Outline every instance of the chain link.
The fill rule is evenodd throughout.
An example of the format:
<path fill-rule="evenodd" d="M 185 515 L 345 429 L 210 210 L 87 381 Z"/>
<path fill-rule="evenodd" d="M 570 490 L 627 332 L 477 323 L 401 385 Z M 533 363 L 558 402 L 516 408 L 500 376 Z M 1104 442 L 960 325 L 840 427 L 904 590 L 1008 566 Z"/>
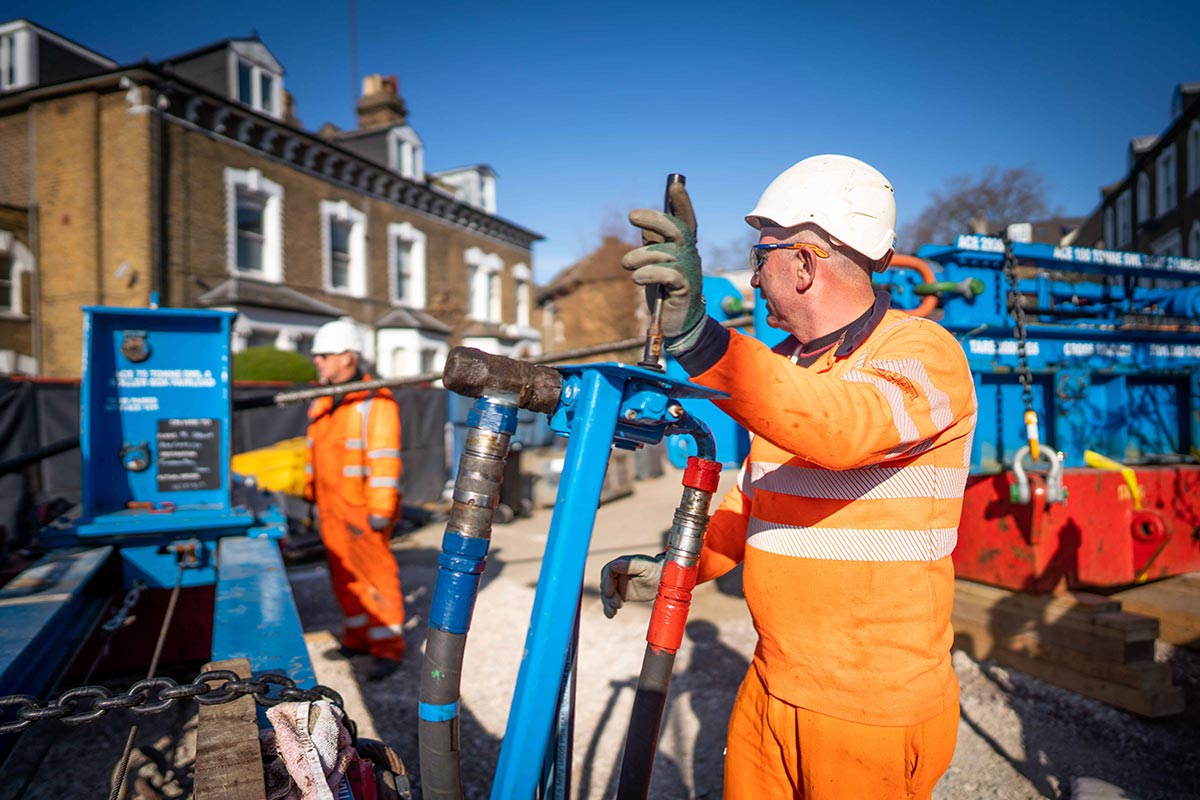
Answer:
<path fill-rule="evenodd" d="M 139 600 L 141 592 L 147 586 L 138 579 L 127 592 L 120 607 L 114 611 L 112 617 L 100 626 L 105 633 L 111 633 L 125 626 L 130 620 L 130 612 Z"/>
<path fill-rule="evenodd" d="M 1018 366 L 1018 378 L 1022 388 L 1022 399 L 1027 413 L 1033 411 L 1032 387 L 1033 379 L 1026 352 L 1027 336 L 1024 310 L 1018 288 L 1017 261 L 1006 232 L 1000 236 L 1004 249 L 1004 260 L 1003 269 L 1007 282 L 1007 306 L 1014 322 L 1014 333 L 1017 344 Z"/>
<path fill-rule="evenodd" d="M 299 688 L 289 676 L 275 673 L 261 675 L 255 680 L 242 679 L 230 669 L 202 672 L 192 683 L 180 684 L 168 677 L 155 677 L 136 682 L 125 693 L 115 694 L 106 687 L 97 685 L 79 687 L 66 691 L 57 698 L 43 703 L 31 695 L 0 696 L 0 735 L 21 732 L 36 722 L 48 719 L 59 719 L 68 726 L 98 720 L 111 710 L 126 709 L 139 716 L 154 714 L 167 710 L 180 700 L 191 698 L 201 705 L 222 704 L 250 694 L 259 705 L 273 706 L 281 702 L 329 700 L 345 710 L 341 696 L 332 688 L 317 685 L 310 689 Z M 10 721 L 3 721 L 9 708 L 15 708 Z M 354 724 L 347 718 L 347 727 L 354 736 Z M 272 687 L 278 687 L 278 691 L 271 695 Z"/>

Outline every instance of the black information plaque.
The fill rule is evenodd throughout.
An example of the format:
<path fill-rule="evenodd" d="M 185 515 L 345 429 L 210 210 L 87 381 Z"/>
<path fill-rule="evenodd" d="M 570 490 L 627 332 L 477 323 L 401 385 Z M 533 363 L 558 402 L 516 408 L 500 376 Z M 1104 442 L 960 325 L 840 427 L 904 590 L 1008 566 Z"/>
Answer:
<path fill-rule="evenodd" d="M 167 418 L 158 420 L 157 443 L 157 485 L 159 491 L 212 490 L 220 488 L 220 420 L 209 418 Z"/>

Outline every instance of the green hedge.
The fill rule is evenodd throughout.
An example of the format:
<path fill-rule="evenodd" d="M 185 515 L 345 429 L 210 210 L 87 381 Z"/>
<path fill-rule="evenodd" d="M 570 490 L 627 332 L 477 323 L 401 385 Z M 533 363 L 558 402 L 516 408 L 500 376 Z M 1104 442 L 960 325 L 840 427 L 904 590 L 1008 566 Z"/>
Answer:
<path fill-rule="evenodd" d="M 235 354 L 233 358 L 233 380 L 258 381 L 280 381 L 294 383 L 304 383 L 316 380 L 317 373 L 309 359 L 296 352 L 279 350 L 271 347 L 249 347 Z"/>

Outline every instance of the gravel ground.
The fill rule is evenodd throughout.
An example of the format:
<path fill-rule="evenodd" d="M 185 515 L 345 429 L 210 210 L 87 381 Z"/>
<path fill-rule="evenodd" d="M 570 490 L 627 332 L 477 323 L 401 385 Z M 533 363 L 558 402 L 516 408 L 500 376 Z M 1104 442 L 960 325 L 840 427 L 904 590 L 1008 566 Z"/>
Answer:
<path fill-rule="evenodd" d="M 1172 719 L 1146 720 L 989 662 L 954 653 L 954 665 L 962 687 L 962 719 L 955 759 L 933 794 L 937 800 L 1063 798 L 1082 800 L 1196 800 L 1200 788 L 1200 653 L 1159 644 L 1157 658 L 1172 665 L 1176 681 L 1188 694 L 1188 712 Z M 590 550 L 581 619 L 572 781 L 575 799 L 612 797 L 644 647 L 649 604 L 628 605 L 614 620 L 605 620 L 595 586 L 602 564 L 619 553 L 658 551 L 679 495 L 679 474 L 669 468 L 665 477 L 638 482 L 634 495 L 606 503 L 600 508 Z M 734 693 L 749 663 L 755 640 L 736 573 L 697 588 L 685 643 L 678 654 L 651 787 L 652 798 L 720 798 L 724 732 Z M 464 665 L 460 723 L 466 797 L 488 797 L 532 606 L 551 515 L 548 509 L 496 529 L 472 623 Z M 366 660 L 347 661 L 334 653 L 340 620 L 323 562 L 293 566 L 289 572 L 318 680 L 340 691 L 362 734 L 389 742 L 405 760 L 420 798 L 416 710 L 424 633 L 444 526 L 432 523 L 393 542 L 408 603 L 408 655 L 400 672 L 377 684 L 361 680 Z M 45 722 L 35 728 L 51 747 L 36 784 L 26 790 L 0 784 L 0 799 L 56 800 L 107 796 L 108 778 L 128 732 L 128 721 L 112 714 L 100 723 L 72 728 Z M 170 712 L 147 720 L 141 742 L 154 742 L 181 764 L 190 758 L 195 714 Z"/>

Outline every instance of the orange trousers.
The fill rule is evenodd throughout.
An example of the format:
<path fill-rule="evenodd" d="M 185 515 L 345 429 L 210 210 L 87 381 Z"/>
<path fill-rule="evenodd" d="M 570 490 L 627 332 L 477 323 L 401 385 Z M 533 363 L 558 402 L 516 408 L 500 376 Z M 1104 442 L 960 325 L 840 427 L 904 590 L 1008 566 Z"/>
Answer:
<path fill-rule="evenodd" d="M 321 509 L 321 534 L 326 550 L 333 591 L 344 615 L 343 644 L 348 647 L 369 652 L 375 657 L 401 660 L 405 651 L 403 628 L 405 613 L 397 563 L 388 543 L 388 535 L 373 530 L 363 521 L 349 521 L 336 514 L 327 514 Z"/>
<path fill-rule="evenodd" d="M 957 704 L 925 723 L 903 727 L 874 726 L 846 721 L 796 707 L 768 695 L 755 666 L 751 665 L 738 693 L 729 723 L 723 792 L 726 800 L 780 798 L 815 800 L 907 800 L 931 797 L 932 789 L 951 763 L 956 743 L 960 709 Z"/>

